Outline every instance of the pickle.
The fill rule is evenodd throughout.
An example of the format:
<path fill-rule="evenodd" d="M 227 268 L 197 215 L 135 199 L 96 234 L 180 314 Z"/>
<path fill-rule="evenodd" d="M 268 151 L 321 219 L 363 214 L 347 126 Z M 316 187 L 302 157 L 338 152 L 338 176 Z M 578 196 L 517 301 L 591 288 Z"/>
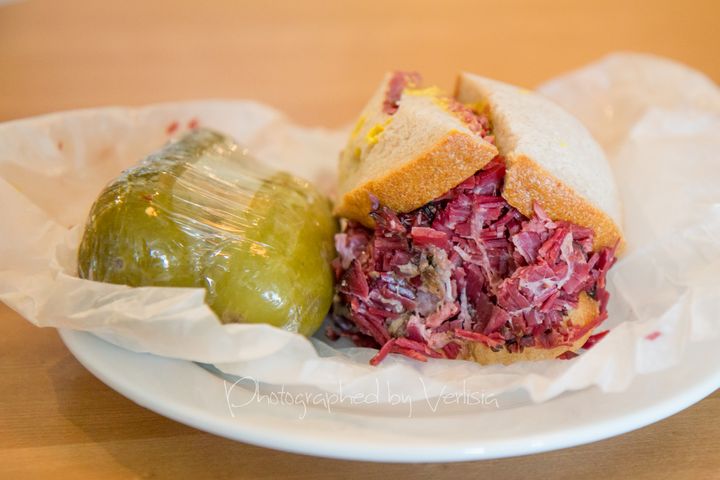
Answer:
<path fill-rule="evenodd" d="M 208 130 L 196 130 L 152 155 L 127 171 L 105 188 L 91 209 L 78 253 L 78 273 L 81 278 L 131 286 L 201 287 L 206 289 L 205 301 L 223 323 L 239 322 L 266 323 L 309 336 L 319 327 L 332 302 L 333 276 L 330 262 L 334 254 L 333 237 L 337 229 L 329 201 L 310 184 L 287 173 L 274 171 L 259 164 L 229 138 Z"/>

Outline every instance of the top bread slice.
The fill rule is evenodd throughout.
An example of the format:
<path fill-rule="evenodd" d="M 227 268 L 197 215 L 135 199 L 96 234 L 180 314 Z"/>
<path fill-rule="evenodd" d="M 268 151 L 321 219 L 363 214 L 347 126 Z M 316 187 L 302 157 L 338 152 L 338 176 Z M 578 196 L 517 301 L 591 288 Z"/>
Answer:
<path fill-rule="evenodd" d="M 462 120 L 447 109 L 447 98 L 436 88 L 420 89 L 418 85 L 411 85 L 402 92 L 394 114 L 386 113 L 383 108 L 392 77 L 389 73 L 362 112 L 340 157 L 339 196 L 335 209 L 337 215 L 358 221 L 369 227 L 375 224 L 370 216 L 372 195 L 381 203 L 398 212 L 411 211 L 440 196 L 472 175 L 496 156 L 498 152 L 494 146 L 469 129 Z"/>
<path fill-rule="evenodd" d="M 502 196 L 513 206 L 526 216 L 532 216 L 534 202 L 538 203 L 552 220 L 565 220 L 591 229 L 595 232 L 593 249 L 618 245 L 618 251 L 622 250 L 621 210 L 618 192 L 608 163 L 601 148 L 582 124 L 567 112 L 546 98 L 527 90 L 469 73 L 463 73 L 458 76 L 455 94 L 458 101 L 488 110 L 499 151 L 506 159 L 507 170 Z"/>
<path fill-rule="evenodd" d="M 457 80 L 455 96 L 458 101 L 488 115 L 492 123 L 495 145 L 490 144 L 468 129 L 464 122 L 448 111 L 444 96 L 436 89 L 406 88 L 400 98 L 397 111 L 392 116 L 382 110 L 392 76 L 388 74 L 363 111 L 340 158 L 339 198 L 335 208 L 336 214 L 372 227 L 371 194 L 381 203 L 399 212 L 412 211 L 442 195 L 475 173 L 499 153 L 505 157 L 507 169 L 502 196 L 528 218 L 533 215 L 533 203 L 537 202 L 552 220 L 563 220 L 592 229 L 595 233 L 593 250 L 618 245 L 617 254 L 623 249 L 619 195 L 609 166 L 602 150 L 582 124 L 551 101 L 530 91 L 472 74 L 462 73 Z"/>

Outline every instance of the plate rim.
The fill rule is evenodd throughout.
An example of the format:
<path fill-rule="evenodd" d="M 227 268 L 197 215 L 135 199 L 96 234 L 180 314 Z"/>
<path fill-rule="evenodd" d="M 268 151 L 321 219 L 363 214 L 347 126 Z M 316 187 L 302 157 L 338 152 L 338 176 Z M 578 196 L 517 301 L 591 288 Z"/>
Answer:
<path fill-rule="evenodd" d="M 207 411 L 181 402 L 163 404 L 151 395 L 144 394 L 142 389 L 119 376 L 114 376 L 93 363 L 93 353 L 87 350 L 88 341 L 101 342 L 102 346 L 116 348 L 129 355 L 148 355 L 201 369 L 190 361 L 157 356 L 152 354 L 132 352 L 112 344 L 90 333 L 60 328 L 58 332 L 61 339 L 75 358 L 91 373 L 109 387 L 135 403 L 160 415 L 199 430 L 233 440 L 276 450 L 305 455 L 346 460 L 397 463 L 477 461 L 535 454 L 587 444 L 633 431 L 674 415 L 707 397 L 720 387 L 720 369 L 692 387 L 637 411 L 624 412 L 613 418 L 592 424 L 593 428 L 587 428 L 588 424 L 580 424 L 549 433 L 537 433 L 521 442 L 516 439 L 506 439 L 496 442 L 490 449 L 486 444 L 471 445 L 464 441 L 438 449 L 436 444 L 424 446 L 412 445 L 413 452 L 397 447 L 388 449 L 385 444 L 371 446 L 351 438 L 345 444 L 329 438 L 325 440 L 311 439 L 296 432 L 281 431 L 274 428 L 261 428 L 251 423 L 223 421 Z M 546 402 L 521 407 L 542 408 L 553 403 L 553 399 Z M 339 419 L 359 414 L 332 413 L 332 418 Z M 579 391 L 586 392 L 595 390 L 599 394 L 604 394 L 596 386 Z M 208 376 L 216 378 L 212 373 L 205 371 Z M 270 407 L 264 407 L 271 414 Z"/>

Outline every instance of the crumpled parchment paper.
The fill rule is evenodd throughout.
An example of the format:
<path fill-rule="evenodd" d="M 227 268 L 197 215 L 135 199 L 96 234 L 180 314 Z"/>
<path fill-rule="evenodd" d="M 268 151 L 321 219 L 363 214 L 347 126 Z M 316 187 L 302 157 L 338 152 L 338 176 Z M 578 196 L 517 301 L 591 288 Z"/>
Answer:
<path fill-rule="evenodd" d="M 347 394 L 377 392 L 381 383 L 411 400 L 456 392 L 499 393 L 522 390 L 534 401 L 545 401 L 563 392 L 595 385 L 606 391 L 622 391 L 637 375 L 674 366 L 694 342 L 713 341 L 720 333 L 720 90 L 702 74 L 668 60 L 639 54 L 616 54 L 543 85 L 539 90 L 582 120 L 606 150 L 623 198 L 627 252 L 609 273 L 609 319 L 603 326 L 612 330 L 597 346 L 572 360 L 484 367 L 465 361 L 431 360 L 424 364 L 392 355 L 376 368 L 366 363 L 375 351 L 329 342 L 321 333 L 310 339 L 265 325 L 221 325 L 203 301 L 204 289 L 132 288 L 83 280 L 75 277 L 75 255 L 87 211 L 106 182 L 196 122 L 231 135 L 264 162 L 312 180 L 326 193 L 333 193 L 337 153 L 344 142 L 344 132 L 296 127 L 275 110 L 250 101 L 214 101 L 165 104 L 134 109 L 108 108 L 54 114 L 0 124 L 0 299 L 36 325 L 85 330 L 126 349 L 213 364 L 224 372 L 264 382 Z M 382 391 L 376 401 L 389 401 Z"/>

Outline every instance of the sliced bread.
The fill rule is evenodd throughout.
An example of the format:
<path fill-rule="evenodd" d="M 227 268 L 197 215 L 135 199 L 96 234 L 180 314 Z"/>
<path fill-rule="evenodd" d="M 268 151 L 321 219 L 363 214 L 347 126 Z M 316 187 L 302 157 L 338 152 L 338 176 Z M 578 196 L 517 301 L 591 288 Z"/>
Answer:
<path fill-rule="evenodd" d="M 611 247 L 620 242 L 618 251 L 622 248 L 621 211 L 618 192 L 608 163 L 601 148 L 581 123 L 553 102 L 531 91 L 469 73 L 462 73 L 458 78 L 455 95 L 458 101 L 488 108 L 498 149 L 506 159 L 507 168 L 503 196 L 508 202 L 526 216 L 532 216 L 534 202 L 538 202 L 553 220 L 564 220 L 592 229 L 595 233 L 593 248 Z"/>
<path fill-rule="evenodd" d="M 472 131 L 458 116 L 447 109 L 448 97 L 435 88 L 423 89 L 411 84 L 402 93 L 397 103 L 397 109 L 392 115 L 383 110 L 392 76 L 388 74 L 363 111 L 340 158 L 339 197 L 335 209 L 337 215 L 358 221 L 369 227 L 373 227 L 373 221 L 369 214 L 371 210 L 371 195 L 395 211 L 405 212 L 413 210 L 448 191 L 479 170 L 497 155 L 497 148 Z"/>

